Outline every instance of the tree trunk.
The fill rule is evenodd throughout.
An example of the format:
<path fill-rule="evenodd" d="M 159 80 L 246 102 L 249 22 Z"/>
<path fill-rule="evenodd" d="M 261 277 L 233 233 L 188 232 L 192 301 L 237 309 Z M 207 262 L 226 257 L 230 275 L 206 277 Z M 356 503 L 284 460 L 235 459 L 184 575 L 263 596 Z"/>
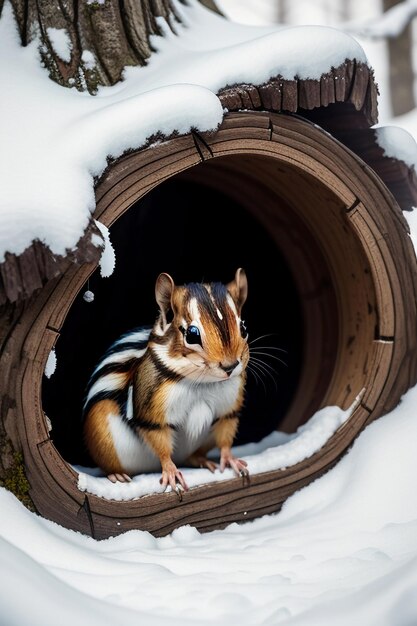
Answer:
<path fill-rule="evenodd" d="M 288 15 L 287 4 L 286 0 L 278 0 L 277 2 L 276 9 L 276 13 L 274 21 L 280 24 L 284 24 L 288 23 Z"/>
<path fill-rule="evenodd" d="M 11 0 L 19 28 L 22 44 L 26 45 L 39 34 L 41 42 L 40 50 L 43 63 L 49 70 L 51 78 L 63 86 L 72 87 L 94 94 L 100 85 L 112 85 L 119 81 L 125 66 L 145 66 L 152 51 L 150 36 L 163 34 L 157 20 L 163 17 L 172 31 L 176 33 L 176 24 L 182 22 L 171 0 L 88 0 L 81 2 L 74 0 L 52 2 L 48 0 Z M 61 40 L 67 40 L 69 48 L 67 54 L 63 54 L 54 43 L 57 34 Z M 218 11 L 213 0 L 202 0 L 202 4 L 213 10 Z M 4 1 L 0 0 L 0 14 Z M 186 5 L 186 0 L 180 0 Z"/>
<path fill-rule="evenodd" d="M 1 369 L 2 379 L 2 391 L 0 399 L 0 486 L 4 487 L 10 491 L 31 510 L 36 510 L 29 494 L 29 484 L 25 475 L 24 462 L 19 434 L 19 427 L 16 409 L 17 405 L 16 380 L 16 360 L 14 350 L 19 351 L 21 346 L 16 344 L 16 339 L 11 336 L 19 324 L 25 311 L 31 303 L 19 303 L 0 308 L 0 354 L 2 365 Z"/>
<path fill-rule="evenodd" d="M 396 116 L 406 113 L 415 107 L 414 90 L 414 77 L 412 61 L 412 36 L 411 23 L 401 32 L 401 34 L 394 38 L 388 38 L 387 43 L 388 47 L 389 67 L 389 77 L 392 111 L 393 115 Z M 399 0 L 384 0 L 383 5 L 384 12 L 396 5 L 400 3 Z"/>

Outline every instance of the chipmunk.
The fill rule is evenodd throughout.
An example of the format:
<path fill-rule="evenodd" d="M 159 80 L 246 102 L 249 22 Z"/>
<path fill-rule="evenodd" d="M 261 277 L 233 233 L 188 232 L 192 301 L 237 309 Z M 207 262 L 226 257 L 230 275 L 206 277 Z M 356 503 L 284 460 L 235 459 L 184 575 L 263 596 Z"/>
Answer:
<path fill-rule="evenodd" d="M 120 338 L 111 346 L 95 369 L 88 383 L 83 414 L 85 442 L 92 458 L 112 482 L 131 480 L 131 475 L 163 469 L 160 482 L 165 490 L 169 484 L 174 491 L 189 489 L 177 465 L 184 464 L 207 468 L 213 472 L 219 466 L 205 456 L 216 445 L 220 450 L 220 471 L 230 466 L 238 476 L 248 477 L 247 462 L 233 457 L 231 449 L 238 427 L 240 410 L 243 404 L 247 365 L 249 360 L 248 334 L 241 312 L 247 296 L 247 278 L 243 269 L 239 267 L 231 283 L 191 283 L 177 287 L 169 274 L 161 273 L 156 280 L 155 293 L 159 313 L 153 327 L 135 329 Z"/>

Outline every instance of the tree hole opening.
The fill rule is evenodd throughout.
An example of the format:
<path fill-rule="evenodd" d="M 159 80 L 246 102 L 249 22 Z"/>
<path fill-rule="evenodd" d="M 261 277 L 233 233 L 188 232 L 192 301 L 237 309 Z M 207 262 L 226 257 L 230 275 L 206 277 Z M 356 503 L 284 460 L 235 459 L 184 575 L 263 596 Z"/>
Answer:
<path fill-rule="evenodd" d="M 70 307 L 56 345 L 58 367 L 54 375 L 43 383 L 43 407 L 52 424 L 51 438 L 64 459 L 72 464 L 93 465 L 83 444 L 81 415 L 85 386 L 97 362 L 108 346 L 124 332 L 141 325 L 152 325 L 158 312 L 153 292 L 156 278 L 163 271 L 170 273 L 177 284 L 194 281 L 230 281 L 238 267 L 244 267 L 248 275 L 249 295 L 244 312 L 251 340 L 262 337 L 258 342 L 265 354 L 255 356 L 263 361 L 248 377 L 246 400 L 236 444 L 260 440 L 275 429 L 293 432 L 322 406 L 334 403 L 346 408 L 360 389 L 361 346 L 372 341 L 375 330 L 375 304 L 369 266 L 359 243 L 346 221 L 346 207 L 323 183 L 296 168 L 267 157 L 238 155 L 213 159 L 164 181 L 130 207 L 109 229 L 116 254 L 116 269 L 111 277 L 101 279 L 99 269 L 95 270 Z M 93 303 L 84 302 L 83 294 L 87 287 L 96 294 Z"/>
<path fill-rule="evenodd" d="M 303 344 L 303 318 L 299 296 L 287 264 L 275 242 L 259 219 L 236 200 L 210 185 L 193 181 L 180 175 L 161 184 L 130 208 L 110 229 L 110 237 L 116 253 L 116 269 L 110 278 L 102 278 L 98 268 L 78 295 L 67 316 L 56 345 L 57 369 L 53 376 L 43 383 L 43 407 L 52 424 L 52 439 L 63 457 L 72 464 L 91 465 L 82 440 L 81 414 L 85 387 L 96 364 L 110 344 L 122 334 L 138 326 L 153 324 L 157 313 L 154 291 L 155 280 L 160 272 L 169 272 L 177 284 L 195 281 L 231 281 L 238 267 L 244 267 L 248 277 L 249 296 L 242 313 L 256 354 L 248 375 L 246 401 L 241 418 L 236 444 L 258 441 L 277 428 L 288 410 L 296 391 L 301 371 Z M 94 294 L 94 302 L 88 303 L 82 298 L 87 286 Z"/>

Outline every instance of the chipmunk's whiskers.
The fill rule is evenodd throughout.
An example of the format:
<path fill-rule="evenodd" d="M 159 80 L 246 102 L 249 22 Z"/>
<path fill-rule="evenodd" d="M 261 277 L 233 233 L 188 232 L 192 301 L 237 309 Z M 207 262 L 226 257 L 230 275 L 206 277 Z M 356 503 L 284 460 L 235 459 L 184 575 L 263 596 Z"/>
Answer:
<path fill-rule="evenodd" d="M 248 344 L 249 346 L 261 340 L 262 339 L 267 337 L 278 336 L 278 334 L 276 333 L 268 333 L 270 334 L 265 334 L 255 338 L 252 340 L 248 342 Z M 284 352 L 286 352 L 286 350 L 279 348 L 273 348 Z"/>
<path fill-rule="evenodd" d="M 250 355 L 261 355 L 266 356 L 279 362 L 285 366 L 286 367 L 288 367 L 288 364 L 284 361 L 275 355 L 272 355 L 267 352 L 264 351 L 259 349 L 250 349 Z"/>
<path fill-rule="evenodd" d="M 264 389 L 265 393 L 265 395 L 267 394 L 267 390 L 264 382 L 255 363 L 251 363 L 253 364 L 248 364 L 247 367 L 248 370 L 254 377 L 257 385 L 259 381 L 262 385 Z"/>
<path fill-rule="evenodd" d="M 275 374 L 276 373 L 274 369 L 268 364 L 261 360 L 255 357 L 251 356 L 251 362 L 252 366 L 256 366 L 260 372 L 262 372 L 265 376 L 269 376 L 273 382 L 276 389 L 277 391 L 277 385 L 276 380 L 273 374 Z"/>
<path fill-rule="evenodd" d="M 277 337 L 278 333 L 269 333 L 257 337 L 248 343 L 249 353 L 250 356 L 248 368 L 255 375 L 256 374 L 264 385 L 263 378 L 273 379 L 272 380 L 276 390 L 278 389 L 276 380 L 277 374 L 276 369 L 266 360 L 269 358 L 276 362 L 288 368 L 288 364 L 275 353 L 282 353 L 287 354 L 287 350 L 276 346 L 267 345 L 263 345 L 258 342 L 267 337 Z"/>

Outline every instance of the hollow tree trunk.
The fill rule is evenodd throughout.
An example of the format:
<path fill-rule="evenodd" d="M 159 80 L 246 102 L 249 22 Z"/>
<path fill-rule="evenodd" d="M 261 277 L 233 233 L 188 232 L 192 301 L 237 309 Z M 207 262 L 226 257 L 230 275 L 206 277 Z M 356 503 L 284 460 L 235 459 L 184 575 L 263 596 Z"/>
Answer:
<path fill-rule="evenodd" d="M 177 24 L 182 21 L 171 0 L 88 0 L 81 2 L 75 0 L 50 2 L 50 0 L 11 0 L 19 28 L 22 44 L 26 45 L 39 35 L 41 43 L 40 50 L 43 62 L 49 70 L 52 79 L 64 86 L 74 86 L 79 90 L 94 93 L 99 85 L 111 85 L 120 80 L 123 68 L 127 66 L 144 66 L 151 53 L 150 35 L 163 34 L 157 20 L 163 17 L 171 29 L 175 34 Z M 53 44 L 58 36 L 61 41 L 68 42 L 68 52 L 60 55 L 58 46 Z M 201 0 L 202 4 L 215 11 L 219 12 L 213 0 Z M 0 0 L 0 14 L 5 1 Z M 185 6 L 187 0 L 180 0 Z"/>

